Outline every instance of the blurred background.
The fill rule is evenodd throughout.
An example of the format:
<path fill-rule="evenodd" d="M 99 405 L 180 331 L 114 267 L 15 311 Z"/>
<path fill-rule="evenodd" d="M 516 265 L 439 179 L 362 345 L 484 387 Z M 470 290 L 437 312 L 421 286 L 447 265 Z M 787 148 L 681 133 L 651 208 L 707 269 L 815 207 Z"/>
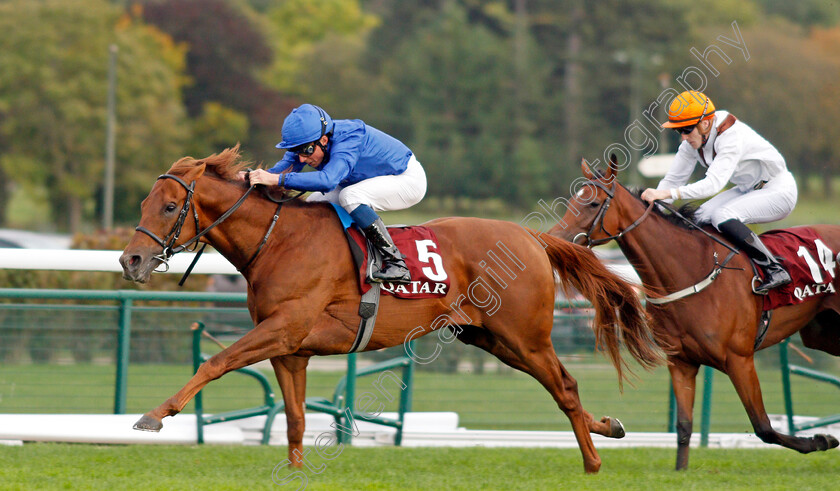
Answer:
<path fill-rule="evenodd" d="M 335 118 L 361 119 L 407 142 L 427 170 L 429 181 L 427 199 L 411 210 L 385 218 L 389 222 L 415 223 L 451 213 L 520 220 L 541 200 L 568 195 L 570 182 L 579 175 L 580 158 L 604 161 L 604 151 L 616 142 L 628 150 L 619 157 L 630 161 L 622 182 L 653 185 L 658 177 L 637 172 L 642 156 L 675 151 L 676 136 L 653 125 L 670 100 L 665 89 L 703 88 L 720 108 L 731 111 L 778 147 L 801 185 L 798 210 L 783 224 L 836 222 L 840 135 L 840 113 L 834 109 L 840 93 L 840 4 L 824 0 L 763 0 L 684 2 L 673 0 L 417 0 L 0 0 L 0 227 L 76 234 L 122 225 L 134 227 L 139 218 L 139 204 L 159 174 L 184 155 L 202 157 L 241 142 L 246 156 L 259 165 L 271 166 L 283 156 L 275 147 L 285 115 L 303 101 L 321 105 Z M 112 185 L 106 163 L 113 162 Z"/>

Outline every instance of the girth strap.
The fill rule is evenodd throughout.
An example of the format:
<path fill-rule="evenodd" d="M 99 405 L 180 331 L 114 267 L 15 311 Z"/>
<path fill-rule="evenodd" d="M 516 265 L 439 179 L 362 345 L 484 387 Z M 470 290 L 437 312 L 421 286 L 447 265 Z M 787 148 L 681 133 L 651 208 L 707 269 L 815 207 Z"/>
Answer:
<path fill-rule="evenodd" d="M 369 342 L 373 332 L 378 311 L 381 288 L 381 283 L 373 283 L 368 291 L 362 295 L 359 308 L 359 314 L 362 318 L 353 344 L 349 351 L 351 353 L 364 350 Z"/>
<path fill-rule="evenodd" d="M 359 312 L 361 319 L 355 340 L 349 352 L 350 353 L 364 350 L 370 340 L 374 329 L 376 317 L 378 311 L 381 289 L 381 283 L 369 281 L 371 287 L 367 292 L 363 294 L 360 301 Z M 366 277 L 370 279 L 370 265 L 380 266 L 382 261 L 381 255 L 371 243 L 367 242 L 369 268 Z M 345 231 L 351 245 L 355 245 L 355 241 L 350 236 L 346 229 Z"/>

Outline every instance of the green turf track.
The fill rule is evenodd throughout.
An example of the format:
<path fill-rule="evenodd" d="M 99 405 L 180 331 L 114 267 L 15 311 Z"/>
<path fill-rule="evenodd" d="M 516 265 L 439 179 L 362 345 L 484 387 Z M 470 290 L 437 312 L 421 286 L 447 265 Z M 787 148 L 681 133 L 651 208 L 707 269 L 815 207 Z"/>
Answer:
<path fill-rule="evenodd" d="M 743 489 L 780 490 L 835 489 L 840 475 L 840 455 L 836 450 L 803 456 L 787 449 L 742 450 L 692 449 L 690 470 L 683 472 L 672 471 L 675 455 L 674 449 L 605 449 L 600 452 L 603 464 L 599 475 L 584 475 L 579 451 L 546 449 L 428 448 L 346 448 L 333 460 L 312 459 L 312 467 L 323 467 L 320 474 L 309 471 L 307 490 L 363 489 L 377 490 L 498 489 L 634 489 L 650 491 L 664 489 Z M 109 446 L 50 444 L 28 444 L 22 447 L 0 447 L 0 489 L 174 489 L 183 490 L 248 489 L 297 489 L 302 481 L 296 480 L 282 487 L 272 481 L 272 470 L 285 456 L 285 447 L 175 446 Z M 284 467 L 277 470 L 278 479 L 291 472 Z"/>

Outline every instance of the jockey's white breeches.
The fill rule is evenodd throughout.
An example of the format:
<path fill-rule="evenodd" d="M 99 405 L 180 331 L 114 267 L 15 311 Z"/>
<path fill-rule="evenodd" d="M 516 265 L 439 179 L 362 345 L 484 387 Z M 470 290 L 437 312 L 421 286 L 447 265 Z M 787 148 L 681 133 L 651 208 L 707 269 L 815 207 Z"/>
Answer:
<path fill-rule="evenodd" d="M 409 160 L 405 171 L 398 175 L 389 175 L 373 177 L 345 187 L 340 186 L 327 193 L 315 192 L 308 197 L 306 201 L 326 201 L 340 205 L 349 213 L 362 204 L 366 204 L 376 211 L 389 211 L 405 209 L 417 204 L 424 197 L 427 187 L 425 171 L 413 154 Z"/>
<path fill-rule="evenodd" d="M 765 223 L 779 220 L 790 214 L 797 202 L 798 192 L 795 180 L 792 174 L 788 171 L 778 175 L 769 181 L 760 189 L 751 189 L 747 191 L 742 191 L 735 187 L 718 194 L 701 205 L 695 214 L 698 223 L 711 223 L 716 229 L 722 223 L 730 219 L 737 219 L 744 223 Z"/>

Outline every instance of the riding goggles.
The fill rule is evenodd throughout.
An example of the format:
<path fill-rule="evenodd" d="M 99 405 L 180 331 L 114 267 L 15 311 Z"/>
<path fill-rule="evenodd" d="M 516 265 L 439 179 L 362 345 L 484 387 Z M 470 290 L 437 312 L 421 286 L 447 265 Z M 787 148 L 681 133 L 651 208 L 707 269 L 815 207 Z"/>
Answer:
<path fill-rule="evenodd" d="M 313 154 L 315 150 L 316 146 L 316 142 L 311 142 L 294 147 L 290 149 L 293 152 L 300 155 L 309 156 Z"/>
<path fill-rule="evenodd" d="M 708 97 L 707 97 L 704 104 L 702 112 L 696 124 L 688 126 L 673 128 L 677 132 L 682 135 L 687 135 L 691 133 L 700 122 L 705 118 L 708 107 L 709 101 Z"/>

